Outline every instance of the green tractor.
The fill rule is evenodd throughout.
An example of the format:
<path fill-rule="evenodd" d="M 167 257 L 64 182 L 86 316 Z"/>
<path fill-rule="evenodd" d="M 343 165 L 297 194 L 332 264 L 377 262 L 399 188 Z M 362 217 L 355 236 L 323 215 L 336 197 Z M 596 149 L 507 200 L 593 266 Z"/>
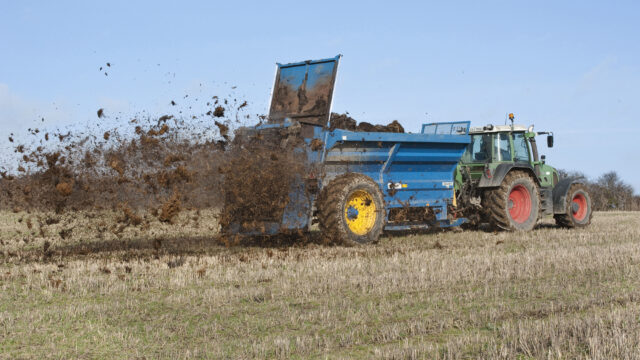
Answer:
<path fill-rule="evenodd" d="M 471 227 L 486 222 L 496 228 L 511 231 L 530 231 L 542 217 L 552 215 L 558 225 L 571 228 L 584 227 L 590 224 L 592 216 L 592 201 L 585 185 L 579 178 L 568 178 L 560 180 L 556 169 L 546 164 L 544 155 L 539 156 L 535 135 L 547 135 L 547 147 L 553 147 L 553 133 L 545 132 L 533 133 L 533 126 L 527 127 L 513 124 L 513 114 L 509 114 L 512 125 L 491 125 L 470 128 L 471 141 L 456 170 L 455 179 L 456 196 L 454 200 L 458 214 L 468 218 Z"/>

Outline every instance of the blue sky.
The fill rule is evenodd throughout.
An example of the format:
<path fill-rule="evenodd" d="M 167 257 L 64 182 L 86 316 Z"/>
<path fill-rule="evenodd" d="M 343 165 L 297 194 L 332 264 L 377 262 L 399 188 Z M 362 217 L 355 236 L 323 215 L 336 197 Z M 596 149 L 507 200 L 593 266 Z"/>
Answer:
<path fill-rule="evenodd" d="M 640 125 L 640 44 L 640 2 L 541 1 L 359 2 L 340 2 L 148 1 L 0 1 L 0 125 L 4 133 L 25 131 L 44 116 L 46 126 L 92 126 L 100 121 L 94 113 L 102 107 L 112 123 L 144 111 L 150 114 L 198 111 L 194 98 L 225 94 L 250 101 L 252 113 L 266 113 L 276 63 L 328 57 L 343 54 L 334 101 L 334 111 L 348 111 L 358 120 L 382 124 L 398 118 L 411 131 L 418 131 L 422 122 L 469 120 L 475 125 L 503 123 L 507 113 L 514 112 L 519 123 L 535 125 L 537 130 L 553 130 L 556 136 L 556 147 L 542 150 L 550 164 L 560 168 L 580 170 L 592 177 L 614 169 L 640 193 L 640 163 L 637 154 Z M 108 77 L 97 69 L 109 61 Z M 5 152 L 9 152 L 4 135 L 0 143 Z M 178 108 L 169 107 L 170 100 L 178 102 Z"/>

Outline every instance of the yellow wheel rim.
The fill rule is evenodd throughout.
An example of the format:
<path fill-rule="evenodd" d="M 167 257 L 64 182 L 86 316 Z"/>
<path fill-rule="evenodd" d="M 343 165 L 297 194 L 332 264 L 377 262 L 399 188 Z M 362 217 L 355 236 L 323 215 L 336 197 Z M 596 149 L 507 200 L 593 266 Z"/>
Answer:
<path fill-rule="evenodd" d="M 354 233 L 358 235 L 365 235 L 374 227 L 377 216 L 376 207 L 372 196 L 369 192 L 362 190 L 355 190 L 349 197 L 344 209 L 344 215 L 348 228 Z"/>

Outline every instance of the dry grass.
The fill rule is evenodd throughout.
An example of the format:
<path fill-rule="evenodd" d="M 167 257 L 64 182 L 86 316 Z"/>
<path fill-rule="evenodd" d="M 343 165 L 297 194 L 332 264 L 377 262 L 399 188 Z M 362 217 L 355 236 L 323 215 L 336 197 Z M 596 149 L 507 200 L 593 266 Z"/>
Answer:
<path fill-rule="evenodd" d="M 544 225 L 530 233 L 447 232 L 381 239 L 379 244 L 357 248 L 331 247 L 314 244 L 273 247 L 220 247 L 208 236 L 210 224 L 201 219 L 196 227 L 186 213 L 179 227 L 158 229 L 161 243 L 125 232 L 120 239 L 77 231 L 66 240 L 52 238 L 48 256 L 43 250 L 44 239 L 33 239 L 23 223 L 15 225 L 16 214 L 3 214 L 0 221 L 2 239 L 0 263 L 0 346 L 2 358 L 452 358 L 587 358 L 591 359 L 640 358 L 640 213 L 596 213 L 592 227 L 585 230 L 566 230 Z"/>

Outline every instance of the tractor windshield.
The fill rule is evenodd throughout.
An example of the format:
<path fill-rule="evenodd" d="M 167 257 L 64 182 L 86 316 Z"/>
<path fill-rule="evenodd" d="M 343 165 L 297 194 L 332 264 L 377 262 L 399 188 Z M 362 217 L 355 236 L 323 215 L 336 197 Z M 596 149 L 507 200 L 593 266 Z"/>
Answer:
<path fill-rule="evenodd" d="M 497 133 L 494 138 L 494 161 L 511 161 L 512 159 L 511 152 L 511 148 L 509 138 L 510 137 L 508 133 Z"/>
<path fill-rule="evenodd" d="M 512 157 L 510 139 L 510 135 L 507 133 L 488 133 L 484 134 L 475 134 L 471 135 L 471 142 L 468 146 L 466 151 L 461 160 L 462 163 L 475 163 L 512 161 Z"/>
<path fill-rule="evenodd" d="M 466 151 L 461 159 L 463 163 L 469 163 L 486 162 L 491 160 L 491 156 L 492 134 L 476 134 L 471 136 L 471 142 L 468 146 Z"/>

